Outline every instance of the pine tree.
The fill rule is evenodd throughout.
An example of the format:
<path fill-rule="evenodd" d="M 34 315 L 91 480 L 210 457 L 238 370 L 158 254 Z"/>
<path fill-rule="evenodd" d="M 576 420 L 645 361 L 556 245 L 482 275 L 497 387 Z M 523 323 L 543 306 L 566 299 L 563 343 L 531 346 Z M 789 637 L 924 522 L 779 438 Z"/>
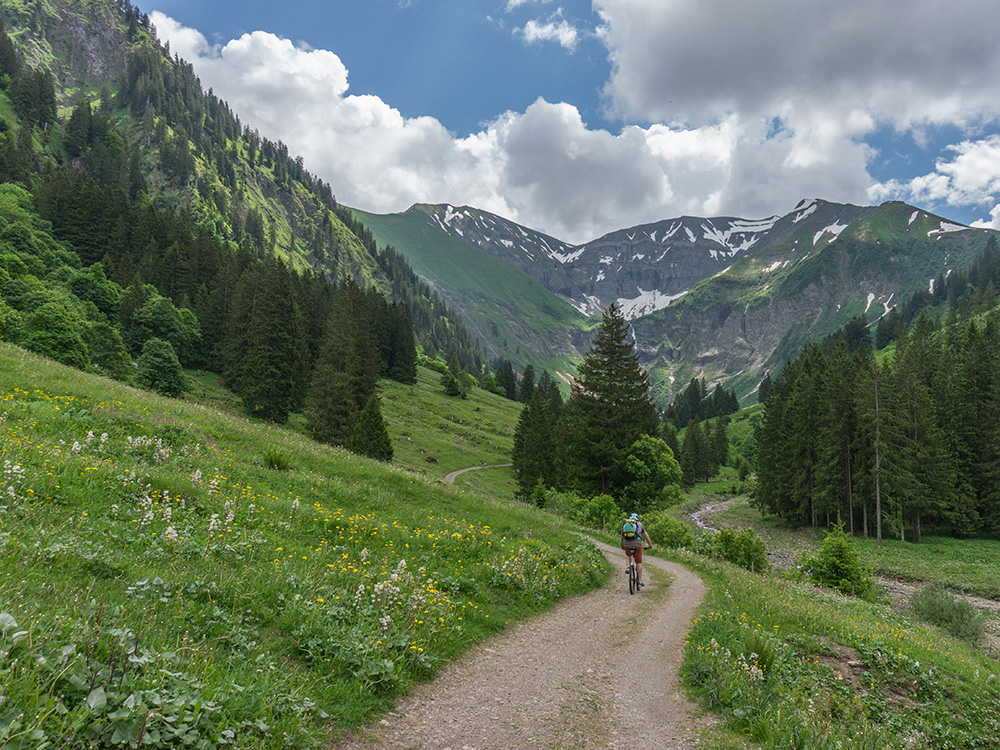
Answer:
<path fill-rule="evenodd" d="M 377 394 L 372 394 L 359 415 L 353 429 L 351 437 L 346 446 L 352 452 L 385 462 L 391 462 L 393 455 L 393 450 L 389 433 L 381 412 L 380 401 Z"/>
<path fill-rule="evenodd" d="M 293 294 L 289 272 L 278 263 L 268 266 L 258 264 L 244 274 L 237 289 L 227 328 L 227 339 L 224 345 L 225 378 L 251 414 L 273 422 L 284 423 L 290 413 L 300 405 L 304 394 L 306 353 L 303 321 Z"/>
<path fill-rule="evenodd" d="M 648 375 L 640 366 L 629 331 L 629 325 L 618 305 L 613 303 L 604 313 L 601 326 L 590 349 L 581 364 L 566 408 L 567 454 L 568 470 L 582 491 L 592 494 L 616 494 L 624 487 L 623 466 L 626 455 L 633 444 L 643 434 L 655 435 L 658 431 L 656 408 L 650 396 Z"/>
<path fill-rule="evenodd" d="M 854 510 L 854 468 L 856 443 L 858 438 L 857 393 L 858 363 L 848 352 L 846 340 L 840 339 L 829 361 L 829 375 L 822 398 L 822 417 L 819 428 L 817 464 L 817 483 L 821 506 L 829 515 L 836 512 L 846 519 L 850 533 L 854 533 L 855 527 Z"/>
<path fill-rule="evenodd" d="M 369 305 L 364 292 L 349 279 L 334 299 L 317 359 L 307 401 L 306 415 L 308 428 L 316 440 L 342 446 L 350 439 L 359 414 L 375 391 L 377 380 L 377 358 L 373 339 Z"/>
<path fill-rule="evenodd" d="M 556 424 L 550 412 L 548 402 L 541 392 L 536 390 L 529 402 L 523 408 L 515 429 L 512 456 L 520 497 L 527 499 L 540 481 L 545 488 L 556 485 L 557 464 L 558 460 L 555 434 Z"/>
<path fill-rule="evenodd" d="M 173 348 L 169 342 L 158 338 L 150 338 L 143 346 L 141 354 L 136 361 L 137 367 L 137 374 L 136 379 L 138 384 L 170 397 L 179 397 L 185 389 L 185 379 L 181 365 Z"/>
<path fill-rule="evenodd" d="M 535 380 L 535 370 L 532 364 L 528 364 L 525 368 L 518 389 L 518 400 L 523 403 L 528 403 L 531 399 L 536 387 Z"/>
<path fill-rule="evenodd" d="M 507 398 L 511 400 L 516 400 L 517 392 L 517 380 L 510 360 L 504 359 L 497 369 L 496 377 L 499 385 L 503 388 Z"/>

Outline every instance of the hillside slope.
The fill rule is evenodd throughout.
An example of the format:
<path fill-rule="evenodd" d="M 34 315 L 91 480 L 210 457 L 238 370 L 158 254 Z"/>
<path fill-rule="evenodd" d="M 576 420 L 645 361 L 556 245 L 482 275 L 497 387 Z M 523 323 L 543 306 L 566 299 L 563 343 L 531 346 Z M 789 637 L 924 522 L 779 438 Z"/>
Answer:
<path fill-rule="evenodd" d="M 133 200 L 154 202 L 159 208 L 182 212 L 193 224 L 224 241 L 261 256 L 277 256 L 292 268 L 337 281 L 350 277 L 408 304 L 419 337 L 441 351 L 457 351 L 464 365 L 476 371 L 483 354 L 456 314 L 414 275 L 402 256 L 384 254 L 348 211 L 335 201 L 332 187 L 315 176 L 282 144 L 245 126 L 223 101 L 204 91 L 191 66 L 173 58 L 154 40 L 148 18 L 125 0 L 47 0 L 43 2 L 0 0 L 0 12 L 25 67 L 43 72 L 53 83 L 59 116 L 40 130 L 35 146 L 41 163 L 86 169 L 103 189 L 125 188 Z M 70 124 L 85 103 L 109 120 L 116 132 L 97 146 L 81 149 Z M 128 164 L 124 178 L 94 166 L 98 147 L 102 155 L 119 150 Z M 17 132 L 16 121 L 9 121 L 7 133 Z M 117 279 L 126 286 L 132 279 Z"/>
<path fill-rule="evenodd" d="M 0 344 L 0 459 L 3 463 L 0 545 L 0 678 L 0 745 L 10 748 L 89 746 L 197 747 L 312 748 L 390 706 L 393 696 L 433 674 L 442 662 L 525 615 L 601 583 L 608 571 L 598 551 L 535 510 L 461 492 L 305 439 L 289 431 L 246 421 L 202 406 L 143 393 Z"/>
<path fill-rule="evenodd" d="M 539 371 L 572 373 L 589 345 L 587 318 L 518 267 L 482 250 L 477 244 L 459 234 L 442 232 L 434 208 L 417 206 L 404 213 L 382 216 L 355 209 L 354 213 L 380 244 L 390 245 L 403 253 L 414 270 L 444 296 L 483 342 L 489 354 L 510 359 L 518 370 L 530 363 Z"/>
<path fill-rule="evenodd" d="M 928 289 L 938 277 L 969 268 L 996 232 L 965 227 L 901 203 L 888 203 L 866 211 L 854 221 L 832 226 L 807 220 L 755 254 L 736 260 L 722 273 L 706 279 L 669 307 L 633 322 L 656 386 L 662 394 L 694 377 L 725 381 L 742 398 L 750 397 L 764 373 L 777 370 L 805 343 L 819 340 L 861 315 L 872 325 L 894 305 L 906 302 L 915 292 Z"/>

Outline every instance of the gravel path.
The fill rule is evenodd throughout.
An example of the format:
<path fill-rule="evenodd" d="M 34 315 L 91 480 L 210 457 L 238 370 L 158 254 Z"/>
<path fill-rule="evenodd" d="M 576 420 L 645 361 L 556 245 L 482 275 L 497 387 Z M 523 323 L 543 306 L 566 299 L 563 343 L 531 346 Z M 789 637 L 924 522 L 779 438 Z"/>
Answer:
<path fill-rule="evenodd" d="M 549 612 L 515 626 L 507 632 L 473 648 L 445 669 L 430 683 L 418 686 L 379 722 L 334 746 L 343 750 L 507 750 L 513 748 L 611 748 L 633 746 L 654 750 L 670 750 L 697 747 L 698 709 L 685 699 L 679 687 L 678 673 L 687 632 L 705 589 L 700 579 L 682 566 L 646 556 L 644 564 L 646 585 L 641 595 L 629 596 L 624 573 L 624 555 L 616 548 L 600 546 L 620 571 L 603 589 L 562 603 Z"/>
<path fill-rule="evenodd" d="M 506 463 L 508 464 L 492 465 L 484 465 L 465 468 L 451 472 L 444 477 L 443 481 L 447 484 L 453 484 L 457 477 L 467 472 L 490 468 L 502 468 L 511 466 L 514 464 Z"/>

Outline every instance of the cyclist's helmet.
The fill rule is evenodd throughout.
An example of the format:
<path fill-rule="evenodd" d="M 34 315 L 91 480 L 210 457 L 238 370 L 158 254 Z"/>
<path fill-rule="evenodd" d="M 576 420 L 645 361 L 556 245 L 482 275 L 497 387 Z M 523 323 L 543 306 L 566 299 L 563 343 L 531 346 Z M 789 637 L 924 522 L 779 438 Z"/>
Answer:
<path fill-rule="evenodd" d="M 633 513 L 629 516 L 629 520 L 634 521 L 638 521 L 639 517 L 637 513 Z"/>

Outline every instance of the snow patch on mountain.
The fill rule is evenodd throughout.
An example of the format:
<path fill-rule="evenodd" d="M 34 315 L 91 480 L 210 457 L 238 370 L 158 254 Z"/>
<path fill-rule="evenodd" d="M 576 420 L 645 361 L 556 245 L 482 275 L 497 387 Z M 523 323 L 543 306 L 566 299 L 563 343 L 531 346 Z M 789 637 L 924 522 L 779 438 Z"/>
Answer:
<path fill-rule="evenodd" d="M 639 296 L 630 299 L 619 298 L 617 302 L 626 318 L 630 320 L 650 314 L 666 307 L 673 301 L 685 295 L 687 291 L 674 295 L 665 295 L 656 290 L 648 291 L 638 288 Z"/>
<path fill-rule="evenodd" d="M 952 222 L 941 221 L 938 229 L 928 231 L 927 236 L 929 237 L 936 234 L 942 234 L 966 230 L 968 227 L 962 225 L 951 223 Z"/>
<path fill-rule="evenodd" d="M 831 242 L 839 236 L 849 225 L 847 224 L 840 224 L 835 222 L 819 231 L 814 235 L 813 243 L 814 247 L 825 234 L 832 234 Z"/>
<path fill-rule="evenodd" d="M 552 252 L 550 256 L 554 259 L 563 264 L 570 263 L 582 256 L 585 251 L 585 247 L 579 247 L 577 248 L 570 248 L 573 252 L 562 253 L 555 251 Z"/>
<path fill-rule="evenodd" d="M 724 254 L 732 257 L 753 247 L 760 239 L 763 234 L 771 230 L 777 222 L 779 217 L 770 218 L 756 221 L 738 220 L 732 221 L 727 228 L 719 228 L 711 221 L 704 222 L 701 227 L 704 239 L 718 244 L 724 248 Z M 717 259 L 717 251 L 711 250 L 713 259 Z"/>
<path fill-rule="evenodd" d="M 569 304 L 582 314 L 588 316 L 596 315 L 602 313 L 604 308 L 599 297 L 592 295 L 584 295 L 583 300 L 568 299 Z"/>
<path fill-rule="evenodd" d="M 816 199 L 802 200 L 794 210 L 797 214 L 793 219 L 793 223 L 798 223 L 806 218 L 817 210 L 818 206 Z"/>

